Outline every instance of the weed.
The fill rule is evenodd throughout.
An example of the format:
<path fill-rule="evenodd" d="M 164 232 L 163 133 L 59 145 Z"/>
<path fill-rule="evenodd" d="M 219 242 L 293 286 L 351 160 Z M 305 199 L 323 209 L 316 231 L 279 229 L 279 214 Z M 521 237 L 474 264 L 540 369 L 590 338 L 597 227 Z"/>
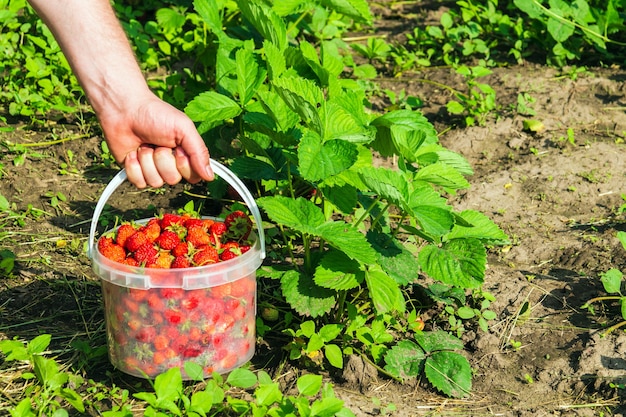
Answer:
<path fill-rule="evenodd" d="M 596 313 L 593 304 L 600 302 L 618 302 L 620 309 L 620 313 L 621 319 L 618 323 L 611 326 L 602 333 L 606 335 L 626 325 L 626 297 L 622 293 L 623 272 L 618 269 L 612 268 L 604 272 L 600 277 L 605 292 L 610 295 L 595 297 L 586 302 L 581 308 L 586 309 L 592 314 Z M 617 232 L 617 236 L 623 248 L 626 249 L 626 232 L 619 231 L 621 232 Z"/>

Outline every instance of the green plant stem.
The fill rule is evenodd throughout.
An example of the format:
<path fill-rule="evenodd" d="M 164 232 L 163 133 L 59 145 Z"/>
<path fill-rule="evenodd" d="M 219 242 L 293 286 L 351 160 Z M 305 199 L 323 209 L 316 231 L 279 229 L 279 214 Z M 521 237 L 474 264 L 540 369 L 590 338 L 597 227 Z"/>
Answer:
<path fill-rule="evenodd" d="M 291 33 L 299 24 L 310 12 L 309 11 L 305 11 L 299 16 L 297 20 L 290 25 L 286 32 L 287 35 L 290 35 Z"/>
<path fill-rule="evenodd" d="M 392 375 L 383 368 L 378 365 L 372 361 L 368 356 L 358 349 L 354 348 L 354 349 L 363 359 L 364 360 L 377 369 L 380 373 L 385 375 L 394 380 L 401 383 L 403 382 L 403 380 L 399 378 Z"/>
<path fill-rule="evenodd" d="M 387 203 L 383 209 L 382 209 L 378 215 L 372 222 L 372 228 L 373 228 L 378 225 L 378 223 L 381 218 L 388 210 L 391 205 L 391 203 Z"/>
<path fill-rule="evenodd" d="M 78 139 L 82 139 L 87 137 L 90 135 L 84 134 L 80 135 L 79 135 L 66 138 L 49 141 L 32 143 L 22 144 L 18 145 L 20 146 L 28 148 L 37 147 L 45 147 L 71 141 Z"/>
<path fill-rule="evenodd" d="M 380 201 L 380 196 L 378 196 L 369 206 L 362 215 L 356 222 L 354 225 L 355 227 L 361 224 L 367 217 L 370 213 L 371 211 L 378 201 Z"/>
<path fill-rule="evenodd" d="M 620 328 L 621 327 L 626 326 L 626 320 L 624 320 L 612 326 L 605 330 L 603 334 L 606 335 Z"/>

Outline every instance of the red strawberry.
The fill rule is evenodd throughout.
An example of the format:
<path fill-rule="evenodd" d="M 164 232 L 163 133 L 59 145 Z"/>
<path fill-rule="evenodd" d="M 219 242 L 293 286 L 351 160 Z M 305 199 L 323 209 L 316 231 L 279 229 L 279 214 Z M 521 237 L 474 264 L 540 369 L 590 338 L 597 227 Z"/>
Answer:
<path fill-rule="evenodd" d="M 116 243 L 123 247 L 124 247 L 127 239 L 137 231 L 136 227 L 130 223 L 124 223 L 117 229 L 116 238 Z"/>
<path fill-rule="evenodd" d="M 133 259 L 135 258 L 128 256 L 130 257 L 126 257 L 122 263 L 123 263 L 130 266 L 139 266 L 139 264 L 136 259 Z"/>
<path fill-rule="evenodd" d="M 149 242 L 145 232 L 141 229 L 140 229 L 126 239 L 125 244 L 126 249 L 131 252 L 135 252 L 141 246 Z"/>
<path fill-rule="evenodd" d="M 191 225 L 188 229 L 187 237 L 187 241 L 197 248 L 197 247 L 210 244 L 210 238 L 207 232 L 202 225 Z"/>
<path fill-rule="evenodd" d="M 202 250 L 195 253 L 193 257 L 193 262 L 196 266 L 200 266 L 219 262 L 219 256 L 217 250 L 213 247 L 207 246 Z"/>
<path fill-rule="evenodd" d="M 184 294 L 184 290 L 180 288 L 162 288 L 160 291 L 162 297 L 168 299 L 175 299 L 180 298 Z"/>
<path fill-rule="evenodd" d="M 189 218 L 184 221 L 184 226 L 188 228 L 192 226 L 202 226 L 205 224 L 204 223 L 202 219 L 194 218 Z"/>
<path fill-rule="evenodd" d="M 156 248 L 150 243 L 145 243 L 136 250 L 134 254 L 134 258 L 140 263 L 138 264 L 143 264 L 147 265 L 152 263 L 156 260 L 158 252 Z"/>
<path fill-rule="evenodd" d="M 155 350 L 160 351 L 165 350 L 169 345 L 169 343 L 170 339 L 166 336 L 161 334 L 154 337 L 153 343 Z"/>
<path fill-rule="evenodd" d="M 172 249 L 172 254 L 176 257 L 187 255 L 189 251 L 189 244 L 185 242 L 180 242 L 176 247 Z"/>
<path fill-rule="evenodd" d="M 156 334 L 156 329 L 153 327 L 142 327 L 136 334 L 134 338 L 143 343 L 151 343 L 154 339 L 157 333 Z"/>
<path fill-rule="evenodd" d="M 235 258 L 239 255 L 233 251 L 235 250 L 227 249 L 223 251 L 222 251 L 220 255 L 220 260 L 223 261 L 227 261 Z"/>
<path fill-rule="evenodd" d="M 210 232 L 214 235 L 220 237 L 225 233 L 227 232 L 227 227 L 225 223 L 221 222 L 215 222 L 211 225 Z"/>
<path fill-rule="evenodd" d="M 175 232 L 168 230 L 164 230 L 155 241 L 162 249 L 167 250 L 171 250 L 175 248 L 180 242 L 180 238 Z"/>
<path fill-rule="evenodd" d="M 154 218 L 152 218 L 144 227 L 143 229 L 146 234 L 148 241 L 152 243 L 153 242 L 158 238 L 161 233 L 161 227 L 160 227 L 158 219 Z"/>
<path fill-rule="evenodd" d="M 228 235 L 233 237 L 233 239 L 238 240 L 245 240 L 249 235 L 252 229 L 252 222 L 250 219 L 250 217 L 240 210 L 237 210 L 232 212 L 227 215 L 224 222 L 228 230 Z"/>
<path fill-rule="evenodd" d="M 111 260 L 117 262 L 124 263 L 126 257 L 126 253 L 123 247 L 117 244 L 111 242 L 99 248 L 102 255 Z"/>
<path fill-rule="evenodd" d="M 160 225 L 162 229 L 165 229 L 173 225 L 183 225 L 184 219 L 182 216 L 176 214 L 170 213 L 164 213 L 161 219 L 161 223 Z"/>
<path fill-rule="evenodd" d="M 251 246 L 249 245 L 240 245 L 239 249 L 240 249 L 242 254 L 248 252 L 250 250 Z"/>
<path fill-rule="evenodd" d="M 186 256 L 182 255 L 175 257 L 175 258 L 171 265 L 171 268 L 186 268 L 191 267 L 191 264 L 189 260 Z"/>
<path fill-rule="evenodd" d="M 183 322 L 184 318 L 183 314 L 181 312 L 173 310 L 170 309 L 165 311 L 164 315 L 166 319 L 169 323 L 177 325 Z"/>

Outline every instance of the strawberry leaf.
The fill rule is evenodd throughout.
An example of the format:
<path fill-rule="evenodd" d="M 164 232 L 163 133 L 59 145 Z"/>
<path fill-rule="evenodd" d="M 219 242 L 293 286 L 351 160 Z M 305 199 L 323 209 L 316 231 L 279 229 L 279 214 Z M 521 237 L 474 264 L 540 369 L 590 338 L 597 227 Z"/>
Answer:
<path fill-rule="evenodd" d="M 336 292 L 319 286 L 314 282 L 312 278 L 293 270 L 289 270 L 281 278 L 281 286 L 283 294 L 286 300 L 296 312 L 304 316 L 318 317 L 330 312 L 336 303 Z"/>
<path fill-rule="evenodd" d="M 441 351 L 433 354 L 427 358 L 424 367 L 426 376 L 430 383 L 437 389 L 449 396 L 457 398 L 461 398 L 466 396 L 470 393 L 472 384 L 471 378 L 472 374 L 471 366 L 466 358 L 459 353 L 447 351 Z"/>
<path fill-rule="evenodd" d="M 348 224 L 342 221 L 334 221 L 325 223 L 316 227 L 312 234 L 325 240 L 329 244 L 345 253 L 349 257 L 358 261 L 364 264 L 373 264 L 376 260 L 376 253 L 367 241 L 365 236 L 360 232 Z"/>
<path fill-rule="evenodd" d="M 323 224 L 325 220 L 323 213 L 315 204 L 308 200 L 301 197 L 294 199 L 282 196 L 272 196 L 270 197 L 262 197 L 257 199 L 257 203 L 267 214 L 271 220 L 281 225 L 292 228 L 301 232 L 314 235 L 317 227 Z"/>
<path fill-rule="evenodd" d="M 430 353 L 443 350 L 461 350 L 465 347 L 461 340 L 447 332 L 443 331 L 434 331 L 432 332 L 428 332 L 416 333 L 415 338 L 416 341 L 425 352 Z"/>
<path fill-rule="evenodd" d="M 357 158 L 357 151 L 354 144 L 341 140 L 330 140 L 323 143 L 320 136 L 308 130 L 301 139 L 298 149 L 299 168 L 300 172 L 304 179 L 312 182 L 316 182 L 337 174 L 347 169 L 354 164 Z"/>
<path fill-rule="evenodd" d="M 265 78 L 265 71 L 261 71 L 261 69 L 257 63 L 252 52 L 250 50 L 242 48 L 236 51 L 236 63 L 237 85 L 239 97 L 239 103 L 241 107 L 245 107 L 252 98 Z"/>
<path fill-rule="evenodd" d="M 395 377 L 405 380 L 417 377 L 423 370 L 425 359 L 425 354 L 419 346 L 410 340 L 402 340 L 386 352 L 384 359 L 386 364 L 384 369 Z"/>
<path fill-rule="evenodd" d="M 416 173 L 415 178 L 416 179 L 424 181 L 447 188 L 456 190 L 459 189 L 469 188 L 469 183 L 462 174 L 458 172 L 455 168 L 444 163 L 433 163 L 435 164 L 428 165 L 422 168 Z"/>
<path fill-rule="evenodd" d="M 457 223 L 449 234 L 445 236 L 446 240 L 473 238 L 478 239 L 484 243 L 486 242 L 494 244 L 505 244 L 509 242 L 508 237 L 492 220 L 482 213 L 472 210 L 466 210 L 457 214 L 469 225 L 465 226 Z"/>
<path fill-rule="evenodd" d="M 186 114 L 194 121 L 202 123 L 198 129 L 201 134 L 206 132 L 216 126 L 221 124 L 226 120 L 238 116 L 242 110 L 238 104 L 228 97 L 213 91 L 208 91 L 198 95 L 189 103 L 185 109 Z"/>
<path fill-rule="evenodd" d="M 384 271 L 400 285 L 406 285 L 416 280 L 420 269 L 420 265 L 416 257 L 403 246 L 400 241 L 387 234 L 381 233 L 374 231 L 369 231 L 367 237 L 368 240 L 377 253 L 378 258 L 378 262 L 382 267 Z"/>
<path fill-rule="evenodd" d="M 369 292 L 375 308 L 378 314 L 381 314 L 394 311 L 401 312 L 405 310 L 405 303 L 403 295 L 397 283 L 391 278 L 377 265 L 371 265 L 365 276 Z"/>
<path fill-rule="evenodd" d="M 432 245 L 425 246 L 420 252 L 418 258 L 423 271 L 431 277 L 449 285 L 471 289 L 472 288 L 478 288 L 483 284 L 486 261 L 486 250 L 479 240 L 475 239 L 456 239 L 446 243 L 439 247 Z"/>
<path fill-rule="evenodd" d="M 358 287 L 364 281 L 364 273 L 360 268 L 360 263 L 351 259 L 341 252 L 336 250 L 331 250 L 324 255 L 319 266 L 315 270 L 314 280 L 316 284 L 322 287 L 337 290 L 346 290 Z"/>
<path fill-rule="evenodd" d="M 248 0 L 239 0 L 237 3 L 242 14 L 262 36 L 263 38 L 271 41 L 279 50 L 284 51 L 287 46 L 287 32 L 284 20 L 279 17 L 271 8 L 260 2 Z"/>

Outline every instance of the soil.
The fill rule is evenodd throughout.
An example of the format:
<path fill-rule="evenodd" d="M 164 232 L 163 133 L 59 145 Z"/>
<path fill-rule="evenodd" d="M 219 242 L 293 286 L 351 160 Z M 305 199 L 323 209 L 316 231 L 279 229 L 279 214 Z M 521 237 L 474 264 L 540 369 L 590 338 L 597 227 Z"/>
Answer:
<path fill-rule="evenodd" d="M 422 74 L 405 74 L 400 78 L 382 79 L 382 87 L 423 98 L 423 111 L 441 133 L 441 144 L 465 156 L 474 169 L 470 189 L 450 198 L 457 210 L 472 208 L 488 215 L 511 237 L 511 246 L 491 249 L 484 289 L 497 298 L 491 308 L 498 314 L 487 332 L 468 330 L 463 336 L 474 373 L 472 394 L 463 400 L 440 397 L 424 380 L 402 385 L 379 375 L 373 367 L 354 356 L 348 359 L 344 373 L 333 378 L 336 392 L 358 416 L 386 415 L 409 416 L 569 416 L 624 415 L 626 396 L 626 335 L 620 330 L 605 334 L 607 327 L 620 321 L 620 307 L 615 303 L 597 304 L 594 315 L 582 307 L 588 300 L 603 294 L 600 275 L 612 267 L 626 271 L 625 251 L 616 237 L 616 231 L 626 230 L 626 221 L 619 209 L 625 202 L 626 71 L 618 68 L 588 68 L 588 72 L 569 74 L 532 63 L 496 69 L 484 81 L 496 89 L 499 112 L 482 126 L 465 128 L 445 111 L 450 92 L 416 80 L 425 78 L 462 89 L 462 82 L 450 69 L 431 69 Z M 95 136 L 27 148 L 25 164 L 14 165 L 16 153 L 2 152 L 0 194 L 13 204 L 15 212 L 31 211 L 23 224 L 3 215 L 4 230 L 0 234 L 0 247 L 9 247 L 18 255 L 14 275 L 0 279 L 0 338 L 18 336 L 27 339 L 41 333 L 54 334 L 54 352 L 71 357 L 73 363 L 89 357 L 86 376 L 131 389 L 140 382 L 109 369 L 105 357 L 75 342 L 87 339 L 92 346 L 104 346 L 104 330 L 99 285 L 83 252 L 95 203 L 115 170 L 101 168 L 100 137 Z M 179 185 L 167 190 L 137 190 L 124 183 L 109 201 L 112 213 L 137 219 L 139 208 L 152 206 L 173 210 L 198 190 L 197 186 Z M 32 145 L 57 137 L 72 139 L 80 134 L 77 124 L 62 120 L 38 132 L 14 123 L 15 130 L 1 133 L 0 140 Z M 514 111 L 520 92 L 532 97 L 535 116 L 522 116 Z M 525 131 L 523 123 L 528 117 L 542 122 L 545 128 L 538 132 Z M 264 347 L 252 365 L 262 369 L 270 356 Z M 283 374 L 285 385 L 293 382 L 294 367 Z M 37 218 L 38 210 L 48 213 Z M 62 161 L 68 165 L 62 173 Z"/>

